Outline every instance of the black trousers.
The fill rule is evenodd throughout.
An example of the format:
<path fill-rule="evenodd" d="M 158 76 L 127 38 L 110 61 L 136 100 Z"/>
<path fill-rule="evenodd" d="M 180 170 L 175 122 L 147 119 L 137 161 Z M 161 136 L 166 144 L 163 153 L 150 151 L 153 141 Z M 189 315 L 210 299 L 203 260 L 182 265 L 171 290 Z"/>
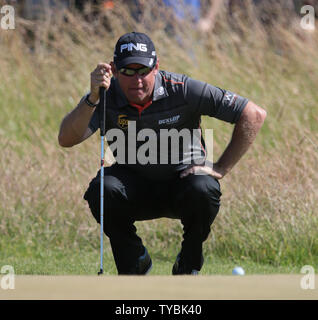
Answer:
<path fill-rule="evenodd" d="M 202 244 L 207 238 L 210 232 L 210 228 L 219 210 L 221 193 L 219 181 L 208 175 L 189 175 L 184 178 L 175 177 L 175 179 L 162 182 L 154 181 L 140 176 L 130 169 L 115 164 L 104 169 L 104 232 L 109 237 L 118 273 L 125 273 L 135 265 L 137 260 L 144 252 L 144 247 L 141 239 L 136 235 L 135 221 L 147 220 L 164 217 L 180 219 L 184 230 L 181 252 L 181 257 L 188 265 L 197 270 L 201 269 Z M 100 223 L 100 171 L 90 183 L 84 197 L 87 201 L 91 211 L 97 222 Z"/>

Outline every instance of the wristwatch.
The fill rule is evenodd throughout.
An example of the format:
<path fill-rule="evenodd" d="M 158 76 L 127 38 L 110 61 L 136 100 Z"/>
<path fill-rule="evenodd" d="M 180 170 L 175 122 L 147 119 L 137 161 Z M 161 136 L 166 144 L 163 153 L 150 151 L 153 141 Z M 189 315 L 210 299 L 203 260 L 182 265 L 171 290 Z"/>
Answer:
<path fill-rule="evenodd" d="M 86 104 L 87 104 L 91 107 L 94 108 L 98 106 L 98 104 L 93 104 L 89 99 L 90 93 L 86 95 L 84 100 Z"/>

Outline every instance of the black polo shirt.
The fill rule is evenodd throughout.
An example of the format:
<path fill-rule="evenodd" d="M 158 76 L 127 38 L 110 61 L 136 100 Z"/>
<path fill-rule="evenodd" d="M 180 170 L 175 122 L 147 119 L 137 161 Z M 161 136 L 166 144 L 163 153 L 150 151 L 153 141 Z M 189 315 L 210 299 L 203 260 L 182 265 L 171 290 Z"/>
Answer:
<path fill-rule="evenodd" d="M 117 163 L 128 167 L 151 179 L 158 180 L 164 180 L 172 178 L 189 165 L 203 163 L 207 156 L 204 139 L 201 134 L 200 124 L 202 115 L 213 117 L 231 123 L 237 122 L 248 100 L 236 94 L 190 78 L 185 75 L 172 73 L 160 70 L 156 76 L 152 103 L 146 108 L 142 110 L 130 104 L 123 93 L 117 80 L 113 77 L 106 96 L 106 140 L 112 151 Z M 88 126 L 94 132 L 99 129 L 99 114 L 97 107 Z"/>

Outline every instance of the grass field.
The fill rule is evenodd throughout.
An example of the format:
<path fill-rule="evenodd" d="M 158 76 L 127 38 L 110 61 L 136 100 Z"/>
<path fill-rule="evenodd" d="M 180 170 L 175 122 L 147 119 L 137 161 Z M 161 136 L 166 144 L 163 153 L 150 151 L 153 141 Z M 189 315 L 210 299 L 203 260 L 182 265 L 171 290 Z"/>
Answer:
<path fill-rule="evenodd" d="M 63 252 L 54 252 L 54 249 L 43 250 L 40 254 L 35 254 L 31 252 L 30 256 L 23 256 L 22 254 L 12 255 L 0 261 L 4 264 L 13 266 L 16 274 L 41 275 L 96 275 L 100 268 L 99 261 L 99 251 L 83 252 L 76 252 L 69 250 L 63 250 Z M 246 275 L 260 274 L 287 274 L 300 273 L 300 269 L 297 265 L 279 266 L 273 266 L 264 264 L 260 264 L 252 261 L 242 261 L 239 259 L 234 260 L 211 255 L 207 253 L 208 257 L 200 273 L 202 275 L 231 275 L 234 266 L 239 265 L 243 267 Z M 158 254 L 154 254 L 150 253 L 153 259 L 153 267 L 149 275 L 170 275 L 175 257 L 173 256 L 162 257 Z M 104 264 L 104 275 L 113 275 L 117 273 L 111 253 L 106 253 L 103 258 Z M 105 243 L 104 246 L 109 247 L 109 243 Z"/>
<path fill-rule="evenodd" d="M 228 176 L 221 181 L 223 195 L 221 209 L 203 249 L 207 260 L 201 274 L 229 274 L 234 265 L 242 265 L 248 274 L 285 273 L 299 273 L 302 265 L 318 266 L 318 170 L 318 90 L 317 31 L 309 33 L 299 28 L 297 21 L 288 28 L 278 23 L 267 30 L 249 16 L 246 21 L 236 16 L 229 25 L 223 12 L 213 34 L 202 36 L 189 26 L 170 35 L 165 31 L 162 19 L 152 19 L 151 27 L 148 20 L 138 25 L 128 14 L 123 24 L 118 12 L 128 12 L 121 7 L 105 14 L 104 18 L 90 23 L 73 13 L 51 15 L 46 21 L 31 22 L 16 18 L 16 30 L 0 31 L 0 68 L 1 72 L 0 93 L 1 108 L 0 127 L 0 235 L 0 265 L 12 264 L 18 274 L 95 274 L 99 267 L 99 226 L 95 223 L 82 196 L 99 167 L 99 136 L 95 135 L 83 144 L 70 149 L 62 149 L 57 142 L 58 127 L 65 114 L 73 108 L 89 88 L 89 75 L 99 61 L 111 61 L 114 44 L 120 35 L 134 29 L 147 32 L 154 40 L 159 56 L 161 69 L 188 74 L 192 77 L 235 92 L 253 101 L 266 109 L 268 117 L 253 146 Z M 170 274 L 172 265 L 179 250 L 182 237 L 182 225 L 176 220 L 160 219 L 136 224 L 140 235 L 152 256 L 154 263 L 153 274 Z M 204 128 L 214 128 L 214 159 L 218 158 L 229 140 L 233 126 L 213 119 L 203 118 Z M 116 274 L 108 240 L 105 239 L 105 268 L 108 275 Z M 112 21 L 111 27 L 102 28 L 102 21 Z"/>

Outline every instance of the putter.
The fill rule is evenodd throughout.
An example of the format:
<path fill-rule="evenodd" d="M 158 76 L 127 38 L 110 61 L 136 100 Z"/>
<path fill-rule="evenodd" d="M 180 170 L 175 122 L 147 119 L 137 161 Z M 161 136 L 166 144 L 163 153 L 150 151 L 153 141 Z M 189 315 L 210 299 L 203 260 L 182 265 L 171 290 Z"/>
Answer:
<path fill-rule="evenodd" d="M 100 119 L 100 124 L 101 146 L 101 159 L 100 182 L 100 270 L 97 275 L 99 275 L 103 274 L 103 228 L 104 222 L 103 224 L 104 212 L 104 139 L 106 128 L 105 129 L 106 113 L 106 91 L 104 87 L 100 87 L 100 101 L 99 105 Z"/>

